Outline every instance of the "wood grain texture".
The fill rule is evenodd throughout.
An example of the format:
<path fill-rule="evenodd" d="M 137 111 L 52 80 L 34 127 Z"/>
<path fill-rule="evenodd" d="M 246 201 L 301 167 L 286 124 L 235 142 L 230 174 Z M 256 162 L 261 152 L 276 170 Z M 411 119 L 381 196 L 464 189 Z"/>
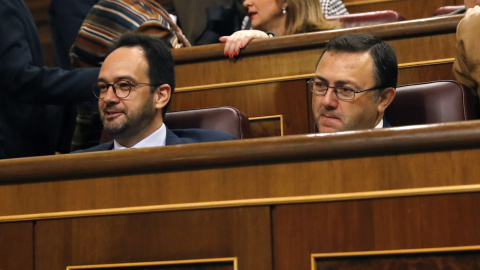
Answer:
<path fill-rule="evenodd" d="M 205 259 L 183 260 L 155 261 L 157 262 L 136 262 L 132 263 L 110 264 L 83 265 L 77 266 L 68 266 L 66 270 L 96 270 L 105 269 L 114 270 L 125 269 L 148 270 L 238 270 L 238 262 L 237 258 L 215 258 L 211 259 Z"/>
<path fill-rule="evenodd" d="M 243 165 L 265 163 L 300 162 L 310 160 L 331 160 L 356 157 L 373 157 L 377 155 L 391 155 L 462 149 L 477 149 L 480 144 L 480 120 L 470 121 L 380 129 L 372 129 L 335 133 L 315 134 L 204 143 L 114 151 L 108 151 L 0 160 L 0 181 L 12 184 L 27 182 L 31 183 L 56 180 L 75 180 L 83 178 L 105 176 L 126 176 L 134 174 L 146 174 L 160 172 L 171 172 L 188 170 L 236 167 Z"/>
<path fill-rule="evenodd" d="M 328 258 L 328 253 L 381 250 L 412 249 L 439 247 L 453 247 L 477 245 L 480 243 L 480 234 L 477 229 L 480 224 L 480 208 L 476 202 L 480 199 L 480 193 L 441 195 L 401 198 L 395 198 L 342 202 L 278 206 L 275 210 L 275 246 L 276 254 L 275 261 L 276 269 L 310 269 L 310 254 L 315 253 L 322 253 L 323 258 Z M 402 262 L 401 256 L 393 260 L 397 263 Z M 362 263 L 349 262 L 357 267 Z M 376 265 L 380 270 L 384 267 Z M 426 269 L 424 268 L 408 268 L 412 269 Z M 359 181 L 366 181 L 360 177 Z"/>
<path fill-rule="evenodd" d="M 18 222 L 14 223 L 4 223 L 0 224 L 0 269 L 11 270 L 34 270 L 34 262 L 33 245 L 34 241 L 33 232 L 33 222 Z"/>
<path fill-rule="evenodd" d="M 151 148 L 6 160 L 0 162 L 0 178 L 5 182 L 0 187 L 0 197 L 6 198 L 0 202 L 0 217 L 3 221 L 74 216 L 115 214 L 115 208 L 127 213 L 129 207 L 152 206 L 162 205 L 182 210 L 183 204 L 198 203 L 207 203 L 226 202 L 249 200 L 269 198 L 291 197 L 404 189 L 478 184 L 480 169 L 470 164 L 480 152 L 480 121 L 350 132 L 335 134 L 292 136 L 283 137 Z M 83 211 L 102 210 L 98 213 L 69 213 L 69 211 Z M 366 177 L 367 181 L 358 182 L 358 176 Z"/>
<path fill-rule="evenodd" d="M 249 118 L 254 117 L 263 117 L 275 115 L 283 115 L 284 135 L 308 133 L 308 123 L 305 118 L 308 113 L 308 105 L 306 79 L 283 82 L 282 83 L 276 82 L 270 83 L 203 91 L 183 92 L 174 94 L 171 106 L 171 111 L 184 110 L 194 108 L 225 106 L 232 106 L 247 114 Z"/>
<path fill-rule="evenodd" d="M 269 207 L 253 207 L 251 208 L 237 208 L 160 213 L 81 218 L 43 221 L 38 222 L 35 229 L 36 239 L 35 249 L 36 253 L 35 270 L 47 270 L 64 269 L 70 265 L 112 264 L 138 262 L 205 259 L 232 257 L 237 257 L 240 269 L 260 269 L 271 270 L 271 258 L 270 212 Z M 205 269 L 219 269 L 213 267 Z"/>
<path fill-rule="evenodd" d="M 326 42 L 333 37 L 343 33 L 371 33 L 387 41 L 390 41 L 415 37 L 428 36 L 434 36 L 455 33 L 457 24 L 463 17 L 463 15 L 453 15 L 455 16 L 438 17 L 422 19 L 403 21 L 377 25 L 317 32 L 278 37 L 274 39 L 253 40 L 242 51 L 239 58 L 235 58 L 231 60 L 224 56 L 223 50 L 224 44 L 217 44 L 184 48 L 172 51 L 178 67 L 182 65 L 193 65 L 211 61 L 219 65 L 227 63 L 239 65 L 249 61 L 243 60 L 256 55 L 261 55 L 274 60 L 271 54 L 280 53 L 295 52 L 300 53 L 306 51 L 324 48 Z M 428 49 L 420 54 L 434 55 Z M 414 52 L 413 47 L 407 47 L 406 52 Z M 196 75 L 190 79 L 196 79 L 203 80 Z M 193 73 L 188 73 L 183 76 L 192 76 Z M 177 77 L 179 83 L 182 82 L 181 77 Z M 242 75 L 240 69 L 237 75 Z M 279 69 L 280 73 L 286 69 Z M 254 67 L 263 70 L 256 66 L 251 66 L 250 68 Z M 301 60 L 306 59 L 303 57 L 299 57 Z M 224 75 L 219 77 L 225 79 Z M 255 76 L 253 72 L 250 76 Z"/>

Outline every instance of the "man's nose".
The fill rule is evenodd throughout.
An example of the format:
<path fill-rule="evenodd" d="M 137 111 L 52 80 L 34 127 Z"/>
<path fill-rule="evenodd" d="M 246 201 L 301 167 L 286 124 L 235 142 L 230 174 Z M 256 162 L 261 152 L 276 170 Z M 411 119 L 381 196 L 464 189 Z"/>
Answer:
<path fill-rule="evenodd" d="M 322 105 L 323 105 L 326 107 L 332 108 L 336 108 L 338 104 L 338 97 L 337 97 L 334 89 L 333 88 L 329 88 L 326 93 L 324 97 L 323 95 L 322 101 Z"/>
<path fill-rule="evenodd" d="M 106 92 L 103 98 L 104 101 L 108 103 L 109 102 L 118 102 L 119 100 L 119 99 L 116 95 L 114 91 L 113 85 L 108 85 L 107 91 Z"/>

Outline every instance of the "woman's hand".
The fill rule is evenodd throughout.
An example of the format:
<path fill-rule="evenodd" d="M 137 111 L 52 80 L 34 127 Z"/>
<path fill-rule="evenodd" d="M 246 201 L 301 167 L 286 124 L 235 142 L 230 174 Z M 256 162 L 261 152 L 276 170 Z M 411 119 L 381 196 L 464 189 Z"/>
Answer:
<path fill-rule="evenodd" d="M 241 30 L 236 32 L 229 36 L 223 36 L 218 39 L 226 44 L 224 50 L 225 56 L 229 56 L 229 58 L 233 58 L 234 56 L 238 56 L 240 52 L 240 49 L 244 48 L 252 39 L 265 38 L 269 38 L 268 34 L 262 31 L 258 30 Z"/>

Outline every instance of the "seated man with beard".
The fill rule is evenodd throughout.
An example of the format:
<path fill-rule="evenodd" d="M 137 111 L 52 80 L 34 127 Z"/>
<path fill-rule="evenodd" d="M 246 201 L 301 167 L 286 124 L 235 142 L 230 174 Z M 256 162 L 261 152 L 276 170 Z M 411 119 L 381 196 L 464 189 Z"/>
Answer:
<path fill-rule="evenodd" d="M 116 42 L 102 65 L 98 79 L 94 86 L 94 93 L 98 100 L 99 111 L 104 130 L 114 138 L 113 142 L 106 143 L 81 151 L 85 152 L 118 149 L 147 147 L 237 139 L 234 135 L 214 130 L 196 129 L 169 130 L 163 122 L 164 116 L 170 102 L 175 86 L 174 62 L 171 52 L 163 40 L 144 34 L 126 33 Z"/>

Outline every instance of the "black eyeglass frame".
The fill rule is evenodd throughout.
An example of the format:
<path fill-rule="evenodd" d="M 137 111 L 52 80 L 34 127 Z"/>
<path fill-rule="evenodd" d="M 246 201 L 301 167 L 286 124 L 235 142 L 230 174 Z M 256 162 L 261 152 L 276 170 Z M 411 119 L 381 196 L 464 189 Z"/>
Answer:
<path fill-rule="evenodd" d="M 353 93 L 353 97 L 351 99 L 347 99 L 339 97 L 338 94 L 338 88 L 346 88 L 344 87 L 340 87 L 325 85 L 326 89 L 327 88 L 324 94 L 317 93 L 312 89 L 314 88 L 309 86 L 315 83 L 314 78 L 313 78 L 308 81 L 307 80 L 307 85 L 310 91 L 311 92 L 316 95 L 323 96 L 325 96 L 328 91 L 329 88 L 333 89 L 335 94 L 337 98 L 348 101 L 356 99 L 355 98 L 355 94 L 364 92 L 369 91 L 376 90 L 384 88 L 384 87 L 375 86 L 375 87 L 370 88 L 362 90 L 356 90 L 349 88 L 352 89 L 347 91 L 351 91 Z"/>
<path fill-rule="evenodd" d="M 135 87 L 143 85 L 158 87 L 160 85 L 154 85 L 147 83 L 133 83 L 128 81 L 128 80 L 121 79 L 111 84 L 105 83 L 106 88 L 105 95 L 110 87 L 111 85 L 113 92 L 117 98 L 122 99 L 127 98 L 130 94 L 133 86 L 134 87 Z M 120 82 L 124 82 L 128 84 L 129 84 L 130 89 L 128 91 L 127 95 L 123 97 L 118 96 L 115 84 L 119 83 Z M 101 91 L 98 91 L 98 96 L 97 93 L 96 88 L 99 88 L 97 84 L 102 82 L 95 82 L 92 87 L 93 93 L 96 98 L 100 99 L 104 99 L 104 97 L 100 97 L 101 95 Z"/>

